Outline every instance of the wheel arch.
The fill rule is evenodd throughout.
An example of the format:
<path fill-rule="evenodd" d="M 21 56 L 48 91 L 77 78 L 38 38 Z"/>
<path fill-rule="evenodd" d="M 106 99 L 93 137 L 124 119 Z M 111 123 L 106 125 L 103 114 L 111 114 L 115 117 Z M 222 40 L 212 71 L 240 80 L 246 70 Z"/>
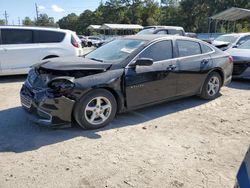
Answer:
<path fill-rule="evenodd" d="M 208 72 L 208 73 L 205 80 L 203 82 L 200 89 L 199 94 L 201 94 L 202 90 L 203 87 L 205 82 L 206 82 L 208 75 L 212 73 L 213 72 L 217 72 L 221 77 L 222 81 L 222 85 L 220 86 L 223 86 L 224 82 L 224 78 L 225 80 L 224 75 L 224 74 L 223 70 L 219 67 L 215 67 L 217 68 L 214 68 Z"/>
<path fill-rule="evenodd" d="M 222 85 L 220 86 L 223 86 L 224 81 L 225 77 L 224 79 L 224 74 L 223 70 L 219 67 L 217 67 L 215 68 L 208 73 L 210 74 L 212 72 L 217 72 L 221 77 L 222 81 Z"/>
<path fill-rule="evenodd" d="M 114 97 L 117 103 L 117 112 L 119 112 L 123 111 L 124 107 L 124 100 L 122 94 L 118 94 L 120 93 L 118 92 L 114 89 L 109 87 L 101 86 L 102 87 L 97 87 L 89 89 L 85 92 L 84 93 L 80 98 L 81 98 L 88 94 L 89 93 L 94 91 L 98 89 L 103 89 L 109 91 Z M 72 114 L 73 116 L 76 106 L 76 102 L 73 107 Z"/>
<path fill-rule="evenodd" d="M 108 91 L 115 97 L 117 104 L 117 112 L 121 112 L 123 110 L 124 106 L 124 101 L 122 96 L 117 91 L 112 88 L 108 87 L 100 87 L 95 89 L 104 89 Z"/>

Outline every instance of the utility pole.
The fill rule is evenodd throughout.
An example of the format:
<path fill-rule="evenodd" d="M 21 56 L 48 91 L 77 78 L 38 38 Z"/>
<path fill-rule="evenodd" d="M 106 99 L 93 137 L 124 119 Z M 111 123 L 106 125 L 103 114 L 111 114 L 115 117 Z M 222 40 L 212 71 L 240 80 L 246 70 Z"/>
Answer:
<path fill-rule="evenodd" d="M 38 11 L 38 7 L 36 3 L 35 2 L 36 15 L 37 20 L 38 20 L 38 16 L 39 12 Z"/>
<path fill-rule="evenodd" d="M 8 25 L 8 17 L 9 17 L 6 11 L 5 11 L 4 15 L 5 19 L 5 25 Z"/>

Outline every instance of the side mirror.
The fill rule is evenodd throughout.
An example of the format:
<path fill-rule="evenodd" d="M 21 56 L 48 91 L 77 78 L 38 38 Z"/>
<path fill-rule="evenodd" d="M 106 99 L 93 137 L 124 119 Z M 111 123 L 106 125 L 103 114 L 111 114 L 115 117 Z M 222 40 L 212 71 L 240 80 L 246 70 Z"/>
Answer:
<path fill-rule="evenodd" d="M 151 66 L 153 64 L 153 60 L 150 58 L 140 58 L 136 60 L 132 65 L 133 66 Z"/>
<path fill-rule="evenodd" d="M 237 44 L 235 45 L 233 45 L 232 48 L 237 48 L 241 45 Z"/>

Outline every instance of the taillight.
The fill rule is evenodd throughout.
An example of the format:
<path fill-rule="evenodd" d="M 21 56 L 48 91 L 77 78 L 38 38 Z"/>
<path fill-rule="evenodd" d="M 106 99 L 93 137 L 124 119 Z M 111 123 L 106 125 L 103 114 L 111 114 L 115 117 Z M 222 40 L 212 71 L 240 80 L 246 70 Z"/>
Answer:
<path fill-rule="evenodd" d="M 233 63 L 233 57 L 231 56 L 229 56 L 229 59 L 230 63 Z"/>
<path fill-rule="evenodd" d="M 71 36 L 71 43 L 74 47 L 79 48 L 81 46 L 79 44 L 73 36 Z"/>

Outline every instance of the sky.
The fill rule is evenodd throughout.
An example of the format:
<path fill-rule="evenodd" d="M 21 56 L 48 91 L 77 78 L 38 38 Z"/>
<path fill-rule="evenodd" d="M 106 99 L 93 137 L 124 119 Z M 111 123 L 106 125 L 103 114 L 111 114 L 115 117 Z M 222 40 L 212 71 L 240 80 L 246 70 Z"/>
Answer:
<path fill-rule="evenodd" d="M 4 15 L 6 10 L 8 17 L 8 23 L 12 25 L 12 24 L 17 25 L 19 24 L 19 17 L 20 19 L 20 23 L 22 19 L 23 19 L 27 16 L 31 18 L 32 20 L 36 17 L 36 13 L 35 4 L 37 4 L 39 13 L 45 13 L 49 15 L 47 16 L 54 17 L 55 21 L 57 21 L 61 18 L 73 12 L 77 14 L 78 15 L 87 9 L 94 10 L 99 6 L 100 0 L 34 0 L 0 0 L 0 19 L 5 19 Z M 105 2 L 105 0 L 102 1 Z"/>

